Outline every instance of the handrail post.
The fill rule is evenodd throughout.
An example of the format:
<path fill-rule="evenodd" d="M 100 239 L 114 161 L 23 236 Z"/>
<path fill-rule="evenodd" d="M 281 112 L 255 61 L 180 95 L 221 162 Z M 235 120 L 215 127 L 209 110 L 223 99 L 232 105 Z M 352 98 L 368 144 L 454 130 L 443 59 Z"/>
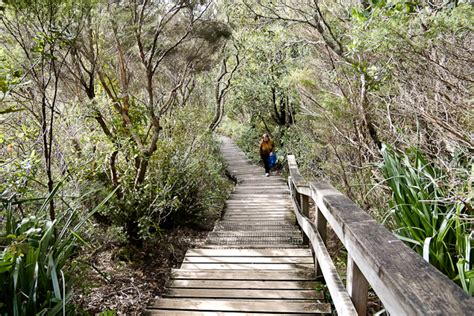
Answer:
<path fill-rule="evenodd" d="M 356 309 L 359 315 L 366 315 L 367 311 L 368 289 L 368 283 L 366 279 L 353 259 L 348 254 L 347 265 L 347 277 L 346 286 L 347 290 Z"/>
<path fill-rule="evenodd" d="M 299 198 L 297 190 L 295 185 L 291 176 L 288 179 L 288 183 L 290 191 L 291 196 L 296 205 L 297 207 L 298 205 L 298 200 Z M 295 224 L 299 226 L 299 224 L 296 217 L 295 218 Z"/>
<path fill-rule="evenodd" d="M 301 211 L 303 215 L 309 218 L 309 199 L 307 195 L 301 194 L 300 195 L 300 201 Z M 303 232 L 303 245 L 307 245 L 309 244 L 309 240 L 307 235 Z"/>
<path fill-rule="evenodd" d="M 316 216 L 315 219 L 316 223 L 316 227 L 326 247 L 327 245 L 327 220 L 317 206 L 315 205 Z M 321 268 L 315 259 L 315 266 L 316 276 L 321 276 L 322 274 Z"/>

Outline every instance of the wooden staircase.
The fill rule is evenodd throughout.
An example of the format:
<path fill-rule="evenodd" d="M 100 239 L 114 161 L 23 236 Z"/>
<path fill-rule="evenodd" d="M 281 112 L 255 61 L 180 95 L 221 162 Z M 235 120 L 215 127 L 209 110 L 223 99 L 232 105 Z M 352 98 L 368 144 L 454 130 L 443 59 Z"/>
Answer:
<path fill-rule="evenodd" d="M 296 225 L 288 188 L 284 180 L 278 176 L 265 177 L 263 169 L 251 164 L 240 150 L 227 138 L 222 138 L 221 150 L 227 161 L 229 172 L 237 178 L 238 184 L 226 203 L 224 215 L 209 235 L 205 246 L 201 249 L 192 249 L 188 251 L 180 268 L 172 271 L 172 281 L 164 297 L 152 303 L 146 311 L 150 315 L 240 315 L 256 313 L 260 315 L 274 314 L 308 315 L 331 314 L 331 306 L 324 299 L 320 284 L 315 281 L 313 254 L 310 249 L 303 245 L 301 232 Z"/>

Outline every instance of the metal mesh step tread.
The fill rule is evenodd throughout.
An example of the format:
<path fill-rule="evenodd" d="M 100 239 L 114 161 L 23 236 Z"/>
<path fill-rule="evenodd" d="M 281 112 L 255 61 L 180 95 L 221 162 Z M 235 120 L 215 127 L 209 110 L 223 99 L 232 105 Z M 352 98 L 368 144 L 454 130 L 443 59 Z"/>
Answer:
<path fill-rule="evenodd" d="M 215 226 L 214 231 L 263 231 L 261 230 L 268 231 L 293 231 L 296 229 L 294 225 L 270 225 L 266 226 L 262 225 L 240 224 L 234 223 L 223 223 L 221 222 Z"/>
<path fill-rule="evenodd" d="M 209 234 L 209 238 L 215 238 L 220 237 L 218 238 L 239 237 L 246 238 L 255 237 L 262 238 L 285 237 L 301 237 L 301 232 L 296 230 L 291 231 L 235 231 L 214 231 Z"/>
<path fill-rule="evenodd" d="M 206 243 L 213 244 L 225 245 L 254 244 L 263 244 L 267 245 L 276 244 L 286 244 L 302 245 L 302 238 L 300 237 L 283 236 L 273 237 L 215 237 L 209 236 Z"/>

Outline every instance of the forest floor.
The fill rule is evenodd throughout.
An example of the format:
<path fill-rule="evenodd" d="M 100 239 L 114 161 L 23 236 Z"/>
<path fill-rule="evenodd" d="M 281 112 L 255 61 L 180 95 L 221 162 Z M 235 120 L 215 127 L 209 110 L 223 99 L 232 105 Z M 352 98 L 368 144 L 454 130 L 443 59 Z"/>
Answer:
<path fill-rule="evenodd" d="M 114 312 L 114 315 L 142 315 L 148 303 L 161 296 L 170 277 L 170 269 L 179 267 L 188 248 L 193 248 L 203 244 L 208 232 L 181 228 L 165 233 L 161 238 L 145 244 L 140 248 L 110 244 L 106 244 L 96 251 L 93 259 L 88 261 L 93 264 L 93 268 L 84 269 L 78 280 L 83 285 L 75 290 L 72 303 L 82 310 L 77 314 L 98 314 L 108 311 Z"/>

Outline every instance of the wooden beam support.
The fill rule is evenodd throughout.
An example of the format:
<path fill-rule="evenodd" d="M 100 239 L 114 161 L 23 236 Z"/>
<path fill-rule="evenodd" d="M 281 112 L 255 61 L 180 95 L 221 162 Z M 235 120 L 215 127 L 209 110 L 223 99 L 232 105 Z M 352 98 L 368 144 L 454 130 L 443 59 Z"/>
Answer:
<path fill-rule="evenodd" d="M 303 215 L 309 218 L 309 200 L 308 196 L 301 194 L 300 195 L 300 203 L 301 211 Z M 305 234 L 303 234 L 303 243 L 304 245 L 308 245 L 309 244 L 309 240 L 307 235 Z"/>
<path fill-rule="evenodd" d="M 367 281 L 355 262 L 352 259 L 348 254 L 347 267 L 347 271 L 346 286 L 347 290 L 356 309 L 358 314 L 363 316 L 367 314 L 368 285 Z"/>
<path fill-rule="evenodd" d="M 319 233 L 324 244 L 327 246 L 327 221 L 326 219 L 317 206 L 315 204 L 316 214 L 316 228 Z M 318 276 L 322 275 L 322 272 L 319 265 L 317 261 L 315 261 L 315 268 L 316 276 Z"/>

